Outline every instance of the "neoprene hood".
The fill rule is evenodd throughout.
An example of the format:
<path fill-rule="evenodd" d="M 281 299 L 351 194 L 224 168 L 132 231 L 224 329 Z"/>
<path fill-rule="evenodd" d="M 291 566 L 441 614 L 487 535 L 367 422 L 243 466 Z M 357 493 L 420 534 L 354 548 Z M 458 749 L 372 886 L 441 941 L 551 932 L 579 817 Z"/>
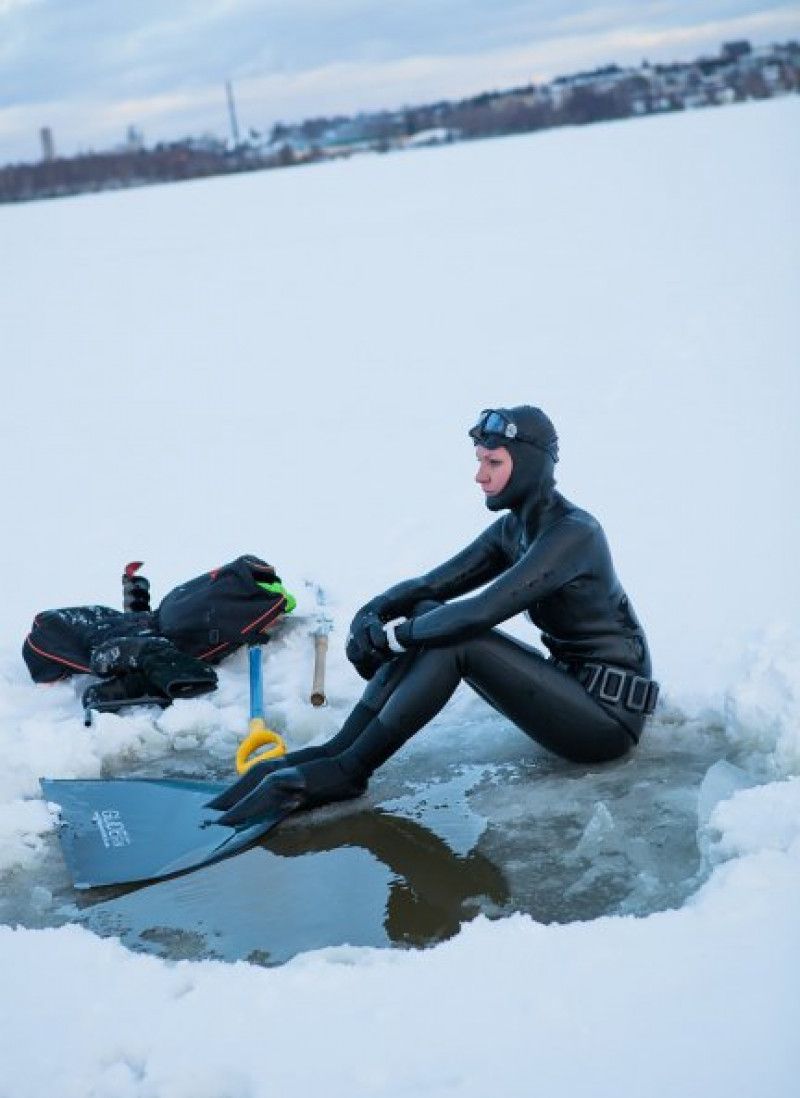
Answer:
<path fill-rule="evenodd" d="M 558 458 L 558 437 L 552 421 L 541 409 L 528 405 L 492 409 L 503 419 L 517 429 L 518 438 L 495 432 L 484 432 L 474 427 L 470 433 L 476 445 L 481 445 L 489 449 L 505 448 L 511 456 L 514 465 L 511 476 L 503 491 L 486 499 L 486 507 L 492 511 L 520 508 L 525 504 L 539 499 L 555 485 L 554 465 Z"/>

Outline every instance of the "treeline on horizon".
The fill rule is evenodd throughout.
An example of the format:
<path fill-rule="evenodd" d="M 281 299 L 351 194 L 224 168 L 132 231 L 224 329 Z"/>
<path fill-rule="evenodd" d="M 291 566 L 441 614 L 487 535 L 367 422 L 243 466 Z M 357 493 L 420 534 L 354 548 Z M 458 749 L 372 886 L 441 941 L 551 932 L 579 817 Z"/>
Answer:
<path fill-rule="evenodd" d="M 144 148 L 136 131 L 131 131 L 129 146 L 105 152 L 91 152 L 69 157 L 50 155 L 38 163 L 9 165 L 0 169 L 0 202 L 9 203 L 309 163 L 367 151 L 384 152 L 411 147 L 518 134 L 571 125 L 580 125 L 759 99 L 800 92 L 800 43 L 791 42 L 754 50 L 747 41 L 724 44 L 718 57 L 701 58 L 692 62 L 621 68 L 615 65 L 557 78 L 550 83 L 485 93 L 459 101 L 348 116 L 313 118 L 293 125 L 277 123 L 266 138 L 251 130 L 248 139 L 233 146 L 215 138 L 189 139 Z"/>

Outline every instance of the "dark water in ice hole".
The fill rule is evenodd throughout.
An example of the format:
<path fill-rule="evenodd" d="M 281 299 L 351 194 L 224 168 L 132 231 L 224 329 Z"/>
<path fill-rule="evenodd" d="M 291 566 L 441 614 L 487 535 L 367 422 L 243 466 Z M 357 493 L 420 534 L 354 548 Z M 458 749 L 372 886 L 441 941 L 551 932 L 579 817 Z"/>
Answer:
<path fill-rule="evenodd" d="M 641 747 L 626 759 L 599 767 L 578 767 L 550 757 L 499 719 L 459 726 L 456 747 L 452 725 L 442 725 L 411 744 L 376 775 L 366 798 L 291 817 L 255 847 L 228 860 L 179 877 L 145 886 L 124 886 L 79 892 L 71 889 L 54 834 L 33 872 L 7 874 L 0 903 L 0 921 L 37 927 L 79 923 L 102 935 L 116 935 L 131 948 L 169 958 L 215 958 L 277 965 L 302 952 L 331 945 L 421 947 L 447 939 L 478 914 L 493 918 L 522 911 L 545 923 L 592 919 L 613 914 L 644 914 L 681 905 L 710 872 L 698 841 L 698 805 L 728 791 L 742 771 L 726 770 L 730 749 L 719 729 L 654 722 Z M 126 776 L 170 776 L 228 779 L 201 751 L 169 755 L 125 771 Z"/>

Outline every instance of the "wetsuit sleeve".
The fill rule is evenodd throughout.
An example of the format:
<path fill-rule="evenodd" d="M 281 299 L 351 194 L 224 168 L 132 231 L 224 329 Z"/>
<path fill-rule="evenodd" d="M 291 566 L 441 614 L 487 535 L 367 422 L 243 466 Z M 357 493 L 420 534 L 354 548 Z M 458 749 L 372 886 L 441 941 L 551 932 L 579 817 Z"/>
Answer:
<path fill-rule="evenodd" d="M 370 612 L 377 613 L 383 621 L 410 614 L 415 604 L 424 599 L 448 600 L 475 590 L 500 575 L 508 563 L 503 548 L 502 527 L 505 520 L 501 519 L 494 523 L 469 545 L 452 558 L 422 576 L 399 583 L 366 604 L 359 613 Z"/>
<path fill-rule="evenodd" d="M 475 636 L 531 608 L 534 604 L 574 579 L 586 569 L 587 553 L 593 537 L 591 529 L 566 517 L 546 531 L 519 561 L 477 595 L 440 607 L 398 626 L 396 636 L 401 645 L 408 648 L 443 645 Z"/>

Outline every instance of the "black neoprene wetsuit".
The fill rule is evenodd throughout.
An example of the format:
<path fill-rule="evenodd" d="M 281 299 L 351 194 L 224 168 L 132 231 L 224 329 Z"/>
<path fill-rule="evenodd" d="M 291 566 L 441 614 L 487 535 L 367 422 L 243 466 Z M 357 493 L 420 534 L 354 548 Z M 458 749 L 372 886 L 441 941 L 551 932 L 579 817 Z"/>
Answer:
<path fill-rule="evenodd" d="M 604 531 L 596 519 L 554 490 L 551 460 L 519 441 L 514 452 L 514 473 L 508 495 L 497 503 L 511 508 L 464 550 L 423 576 L 400 583 L 369 602 L 355 617 L 350 636 L 356 635 L 365 620 L 409 618 L 395 629 L 396 640 L 408 651 L 389 657 L 376 673 L 340 732 L 326 744 L 293 752 L 280 762 L 262 764 L 261 777 L 288 766 L 309 805 L 362 793 L 371 774 L 442 709 L 462 680 L 539 744 L 562 757 L 581 763 L 598 763 L 623 756 L 639 739 L 644 725 L 651 665 L 645 634 L 616 575 Z M 539 630 L 550 657 L 496 628 L 524 612 Z M 245 814 L 259 804 L 257 796 L 243 805 L 259 778 L 252 774 L 219 799 L 220 806 L 235 805 Z M 620 689 L 594 689 L 612 680 Z"/>
<path fill-rule="evenodd" d="M 536 728 L 545 720 L 540 705 L 527 706 L 513 672 L 508 682 L 491 673 L 485 657 L 478 657 L 473 641 L 524 611 L 539 630 L 553 661 L 572 666 L 590 662 L 622 668 L 648 679 L 652 670 L 644 632 L 615 573 L 605 535 L 597 520 L 553 491 L 533 538 L 513 511 L 499 519 L 461 553 L 421 578 L 401 583 L 366 606 L 386 621 L 422 610 L 397 637 L 413 652 L 458 648 L 466 681 L 537 740 Z M 489 649 L 513 667 L 531 668 L 554 684 L 566 673 L 551 662 L 541 669 L 542 655 L 504 634 L 488 635 Z M 637 741 L 644 721 L 642 714 L 618 705 L 605 705 L 605 711 Z M 560 713 L 555 715 L 552 748 L 570 758 L 569 724 Z M 388 711 L 381 709 L 385 722 L 401 707 L 399 697 Z M 406 702 L 402 709 L 409 720 L 412 708 Z M 431 609 L 429 599 L 445 604 Z M 521 653 L 516 659 L 510 655 L 515 648 Z M 480 586 L 480 592 L 460 599 Z M 446 661 L 438 660 L 444 674 Z M 604 704 L 590 699 L 596 708 Z"/>

